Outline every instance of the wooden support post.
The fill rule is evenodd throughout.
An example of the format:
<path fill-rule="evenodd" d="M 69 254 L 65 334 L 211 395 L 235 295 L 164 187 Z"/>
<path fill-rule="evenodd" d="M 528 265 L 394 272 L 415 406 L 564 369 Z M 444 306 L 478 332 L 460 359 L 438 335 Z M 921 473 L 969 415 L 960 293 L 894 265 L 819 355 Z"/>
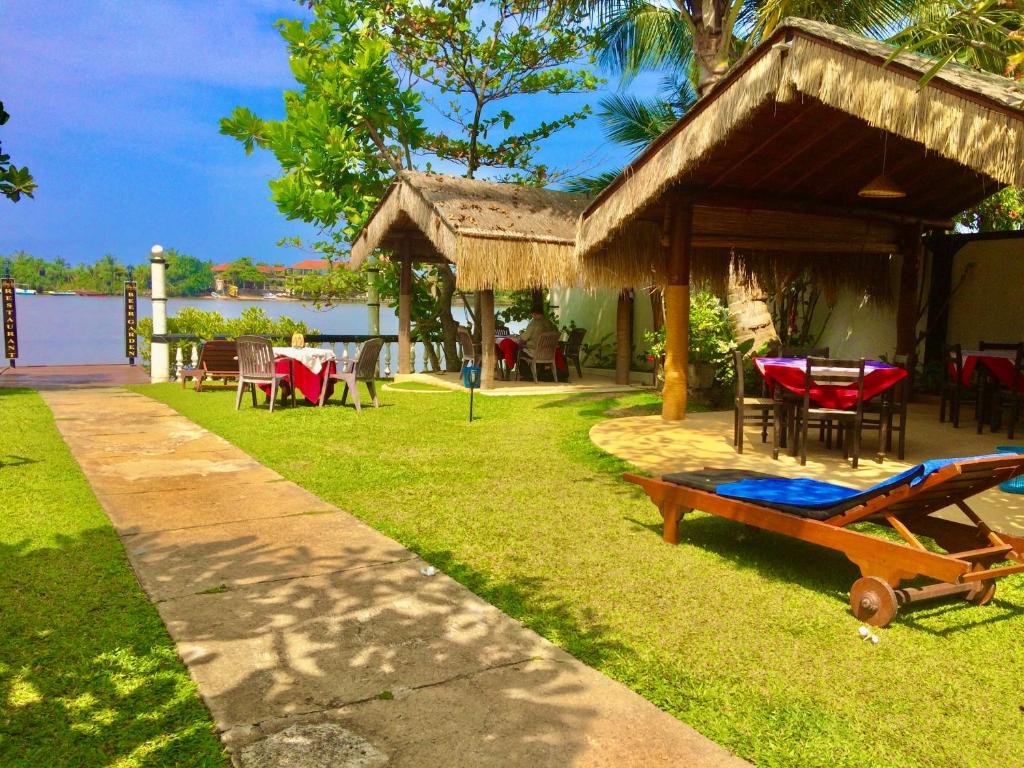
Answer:
<path fill-rule="evenodd" d="M 665 325 L 666 335 L 665 376 L 662 417 L 666 421 L 685 420 L 687 404 L 689 328 L 689 284 L 692 225 L 692 205 L 689 201 L 671 200 L 668 221 L 667 284 L 664 293 Z"/>
<path fill-rule="evenodd" d="M 494 296 L 493 289 L 478 291 L 479 301 L 479 309 L 478 322 L 481 333 L 481 389 L 492 389 L 494 385 L 495 357 L 495 327 Z"/>
<path fill-rule="evenodd" d="M 402 241 L 400 252 L 401 259 L 400 272 L 399 317 L 398 342 L 398 374 L 412 374 L 412 359 L 410 343 L 411 332 L 412 272 L 411 242 L 406 239 Z"/>
<path fill-rule="evenodd" d="M 616 384 L 625 385 L 629 383 L 632 353 L 632 331 L 633 293 L 628 289 L 621 289 L 618 297 L 616 321 L 616 357 L 615 380 Z"/>
<path fill-rule="evenodd" d="M 897 311 L 897 327 L 896 354 L 907 355 L 914 351 L 917 345 L 917 323 L 919 314 L 918 301 L 919 276 L 924 248 L 921 225 L 916 225 L 908 230 L 903 248 Z"/>

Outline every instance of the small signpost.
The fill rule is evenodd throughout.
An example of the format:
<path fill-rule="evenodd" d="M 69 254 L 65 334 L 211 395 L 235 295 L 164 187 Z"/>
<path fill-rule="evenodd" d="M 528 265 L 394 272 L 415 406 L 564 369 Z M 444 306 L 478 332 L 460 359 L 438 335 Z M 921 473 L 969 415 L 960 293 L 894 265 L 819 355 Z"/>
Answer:
<path fill-rule="evenodd" d="M 123 293 L 124 297 L 125 353 L 130 365 L 135 365 L 135 359 L 138 355 L 137 336 L 137 282 L 129 280 L 124 282 Z"/>
<path fill-rule="evenodd" d="M 6 276 L 0 280 L 0 303 L 2 303 L 2 311 L 4 355 L 8 360 L 11 368 L 16 367 L 16 359 L 18 355 L 16 308 L 15 301 L 15 284 L 13 278 Z"/>
<path fill-rule="evenodd" d="M 464 386 L 469 388 L 470 394 L 469 423 L 473 422 L 473 398 L 475 388 L 479 387 L 480 383 L 481 368 L 478 366 L 467 365 L 462 370 Z"/>

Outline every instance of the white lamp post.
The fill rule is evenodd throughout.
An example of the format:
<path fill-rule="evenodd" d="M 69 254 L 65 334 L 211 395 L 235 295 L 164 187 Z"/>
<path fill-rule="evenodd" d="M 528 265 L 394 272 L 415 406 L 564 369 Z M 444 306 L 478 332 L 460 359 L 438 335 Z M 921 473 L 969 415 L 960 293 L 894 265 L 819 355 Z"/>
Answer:
<path fill-rule="evenodd" d="M 154 245 L 151 249 L 151 294 L 154 337 L 165 335 L 167 331 L 167 320 L 165 275 L 166 263 L 162 246 Z M 160 383 L 169 381 L 170 376 L 169 367 L 169 348 L 167 342 L 152 342 L 151 347 L 151 383 Z"/>

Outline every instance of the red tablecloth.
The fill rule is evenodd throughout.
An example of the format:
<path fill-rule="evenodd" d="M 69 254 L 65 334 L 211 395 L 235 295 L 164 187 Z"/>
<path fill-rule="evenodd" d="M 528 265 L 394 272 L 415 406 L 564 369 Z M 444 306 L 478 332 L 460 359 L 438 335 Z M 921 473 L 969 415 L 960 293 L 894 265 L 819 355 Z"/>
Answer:
<path fill-rule="evenodd" d="M 291 374 L 291 384 L 296 387 L 296 389 L 310 404 L 318 404 L 325 377 L 336 370 L 335 362 L 328 362 L 324 364 L 319 374 L 315 373 L 298 361 L 288 358 L 279 358 L 275 359 L 275 369 L 277 373 Z M 330 397 L 333 390 L 334 382 L 333 380 L 328 383 L 328 390 L 325 397 Z M 261 389 L 269 396 L 270 392 L 270 385 L 261 385 Z"/>
<path fill-rule="evenodd" d="M 1016 375 L 1016 353 L 997 350 L 987 350 L 983 351 L 963 351 L 963 368 L 961 379 L 964 385 L 969 385 L 972 376 L 978 364 L 980 364 L 991 373 L 994 378 L 1003 386 L 1007 388 L 1013 388 L 1013 381 Z M 1024 374 L 1016 381 L 1016 389 L 1024 392 Z"/>
<path fill-rule="evenodd" d="M 767 382 L 770 392 L 778 383 L 791 392 L 803 394 L 806 375 L 806 358 L 755 358 L 755 364 Z M 865 361 L 864 399 L 869 400 L 893 386 L 908 375 L 906 370 L 878 361 Z M 822 408 L 848 409 L 856 405 L 857 395 L 856 387 L 830 384 L 815 385 L 811 387 L 810 398 Z"/>
<path fill-rule="evenodd" d="M 499 359 L 504 359 L 508 370 L 513 370 L 518 360 L 519 350 L 519 344 L 514 338 L 506 337 L 496 342 L 496 353 Z M 556 350 L 556 365 L 559 371 L 563 371 L 567 370 L 567 366 L 562 349 L 559 346 Z"/>

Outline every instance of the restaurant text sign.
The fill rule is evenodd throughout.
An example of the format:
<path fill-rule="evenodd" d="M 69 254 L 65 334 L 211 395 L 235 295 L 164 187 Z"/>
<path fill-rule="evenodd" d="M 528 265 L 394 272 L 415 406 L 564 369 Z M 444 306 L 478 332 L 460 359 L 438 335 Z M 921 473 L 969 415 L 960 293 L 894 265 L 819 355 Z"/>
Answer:
<path fill-rule="evenodd" d="M 11 361 L 18 357 L 17 330 L 15 299 L 15 286 L 13 278 L 0 278 L 0 302 L 2 302 L 2 316 L 3 326 L 4 356 Z"/>
<path fill-rule="evenodd" d="M 134 364 L 134 358 L 138 356 L 137 347 L 137 285 L 135 281 L 124 281 L 124 311 L 125 333 L 125 354 L 129 359 Z"/>

